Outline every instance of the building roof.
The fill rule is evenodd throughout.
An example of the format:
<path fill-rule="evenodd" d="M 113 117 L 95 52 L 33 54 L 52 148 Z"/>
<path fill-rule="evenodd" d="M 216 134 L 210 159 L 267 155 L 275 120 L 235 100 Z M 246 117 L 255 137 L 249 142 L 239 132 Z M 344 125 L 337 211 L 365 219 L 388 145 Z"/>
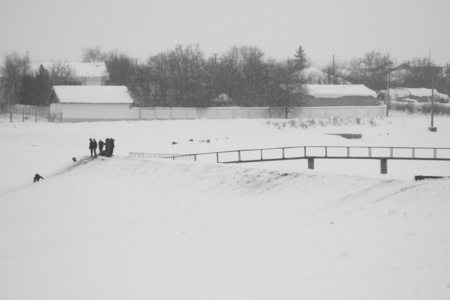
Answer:
<path fill-rule="evenodd" d="M 432 90 L 427 88 L 406 88 L 400 87 L 402 88 L 390 88 L 389 90 L 390 98 L 394 99 L 398 99 L 412 97 L 419 97 L 417 98 L 426 97 L 431 97 L 432 95 Z M 435 89 L 434 90 L 434 94 L 433 94 L 436 99 L 442 99 L 449 100 L 450 97 L 446 94 L 440 93 Z M 385 92 L 387 91 L 382 91 Z"/>
<path fill-rule="evenodd" d="M 348 96 L 361 96 L 372 97 L 376 98 L 377 96 L 376 92 L 368 88 L 364 85 L 360 84 L 356 85 L 325 85 L 313 84 L 309 84 L 305 86 L 307 87 L 308 94 L 316 98 L 338 98 Z"/>
<path fill-rule="evenodd" d="M 29 72 L 38 72 L 41 64 L 47 70 L 51 69 L 53 65 L 58 64 L 68 65 L 72 69 L 76 72 L 76 77 L 108 77 L 108 74 L 106 66 L 104 62 L 93 62 L 95 63 L 87 62 L 33 62 L 35 63 L 30 63 L 30 67 Z"/>
<path fill-rule="evenodd" d="M 133 100 L 126 86 L 55 86 L 51 89 L 53 89 L 52 95 L 54 94 L 57 98 L 60 103 L 80 103 L 103 104 L 132 104 Z"/>

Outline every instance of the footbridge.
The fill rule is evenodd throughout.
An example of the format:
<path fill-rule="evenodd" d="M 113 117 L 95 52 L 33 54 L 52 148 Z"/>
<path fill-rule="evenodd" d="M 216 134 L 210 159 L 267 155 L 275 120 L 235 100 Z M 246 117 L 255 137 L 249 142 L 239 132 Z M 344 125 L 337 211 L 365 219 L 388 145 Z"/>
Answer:
<path fill-rule="evenodd" d="M 380 170 L 381 174 L 387 174 L 388 170 L 388 160 L 418 160 L 441 161 L 450 161 L 450 148 L 409 147 L 364 146 L 293 146 L 289 147 L 231 150 L 215 152 L 188 154 L 148 153 L 129 152 L 129 157 L 135 158 L 152 159 L 162 159 L 185 160 L 212 162 L 229 164 L 230 163 L 242 163 L 263 162 L 304 159 L 308 161 L 308 169 L 314 169 L 314 160 L 321 159 L 371 159 L 380 161 Z"/>

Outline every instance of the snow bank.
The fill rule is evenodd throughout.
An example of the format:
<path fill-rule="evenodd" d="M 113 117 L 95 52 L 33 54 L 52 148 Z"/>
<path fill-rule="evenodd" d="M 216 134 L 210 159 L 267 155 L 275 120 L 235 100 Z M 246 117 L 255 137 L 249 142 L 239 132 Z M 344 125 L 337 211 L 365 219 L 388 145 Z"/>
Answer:
<path fill-rule="evenodd" d="M 205 162 L 151 161 L 128 159 L 128 152 L 194 153 L 249 148 L 309 145 L 371 145 L 449 147 L 450 117 L 435 116 L 436 132 L 428 132 L 429 117 L 401 115 L 392 112 L 389 119 L 358 120 L 364 125 L 338 123 L 321 127 L 316 119 L 305 128 L 297 126 L 301 120 L 200 120 L 58 124 L 29 122 L 1 123 L 0 202 L 0 299 L 301 299 L 449 299 L 450 239 L 448 219 L 450 184 L 449 179 L 413 181 L 413 174 L 450 175 L 448 161 L 432 165 L 428 162 L 412 167 L 412 162 L 389 162 L 389 175 L 380 175 L 378 161 L 316 161 L 315 171 L 307 170 L 306 161 L 291 161 L 286 164 L 219 165 Z M 94 160 L 87 158 L 89 138 L 103 139 L 112 137 L 116 140 L 115 156 L 110 159 L 100 157 Z M 329 133 L 362 133 L 360 140 L 348 140 Z M 38 172 L 46 179 L 32 184 L 32 176 Z"/>
<path fill-rule="evenodd" d="M 22 189 L 3 195 L 0 204 L 0 267 L 0 298 L 5 299 L 217 299 L 362 299 L 410 299 L 446 299 L 448 295 L 448 282 L 450 238 L 447 232 L 450 188 L 448 179 L 421 182 L 372 179 L 361 177 L 287 173 L 230 166 L 163 161 L 141 161 L 122 158 L 87 158 L 54 176 Z"/>

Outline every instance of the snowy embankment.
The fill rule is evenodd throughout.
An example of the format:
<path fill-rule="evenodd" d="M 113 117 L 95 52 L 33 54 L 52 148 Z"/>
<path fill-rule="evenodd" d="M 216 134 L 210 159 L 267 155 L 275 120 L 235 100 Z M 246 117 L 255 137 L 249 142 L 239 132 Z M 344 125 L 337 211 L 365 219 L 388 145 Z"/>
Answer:
<path fill-rule="evenodd" d="M 1 180 L 7 183 L 0 192 L 0 299 L 290 299 L 448 299 L 450 295 L 450 217 L 450 179 L 414 181 L 410 175 L 399 180 L 390 174 L 379 177 L 377 168 L 363 171 L 371 176 L 342 174 L 350 168 L 334 169 L 332 162 L 323 163 L 323 170 L 306 170 L 305 161 L 294 161 L 290 166 L 230 165 L 158 160 L 136 160 L 125 157 L 128 151 L 167 152 L 189 153 L 234 148 L 299 145 L 299 141 L 308 144 L 377 144 L 448 146 L 443 138 L 449 131 L 448 121 L 440 120 L 438 134 L 426 132 L 426 120 L 418 118 L 408 126 L 416 131 L 405 130 L 406 119 L 399 119 L 380 127 L 346 127 L 314 129 L 287 128 L 280 130 L 262 120 L 155 122 L 133 122 L 73 124 L 3 124 L 0 133 L 4 142 L 1 152 L 11 159 L 2 161 Z M 114 158 L 86 159 L 88 137 L 116 137 L 117 152 Z M 363 140 L 347 141 L 325 133 L 338 131 L 364 132 Z M 34 184 L 29 182 L 37 170 L 46 179 Z M 360 167 L 359 163 L 346 162 L 352 169 Z M 25 172 L 28 178 L 9 179 Z M 79 159 L 76 163 L 69 161 L 73 155 Z M 201 142 L 210 137 L 211 143 Z M 189 142 L 190 138 L 200 142 Z"/>
<path fill-rule="evenodd" d="M 3 195 L 0 205 L 1 216 L 0 295 L 2 299 L 249 299 L 292 299 L 301 297 L 323 299 L 410 299 L 446 299 L 450 294 L 448 275 L 450 268 L 449 202 L 450 180 L 441 180 L 420 182 L 374 179 L 344 175 L 286 173 L 229 166 L 159 161 L 142 161 L 123 158 L 87 158 L 46 181 Z"/>

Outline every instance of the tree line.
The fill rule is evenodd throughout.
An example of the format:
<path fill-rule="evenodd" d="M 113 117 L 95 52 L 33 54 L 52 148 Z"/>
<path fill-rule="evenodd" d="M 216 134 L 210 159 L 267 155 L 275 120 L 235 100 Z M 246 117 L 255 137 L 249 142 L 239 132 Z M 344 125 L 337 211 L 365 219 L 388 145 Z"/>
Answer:
<path fill-rule="evenodd" d="M 136 106 L 165 107 L 202 107 L 226 105 L 247 106 L 290 107 L 301 105 L 301 92 L 305 92 L 305 83 L 311 83 L 303 71 L 312 65 L 301 45 L 293 53 L 293 57 L 282 60 L 266 58 L 263 51 L 253 46 L 234 46 L 221 54 L 216 54 L 206 57 L 198 45 L 178 46 L 173 49 L 150 56 L 145 62 L 117 51 L 106 52 L 99 47 L 83 49 L 82 62 L 104 62 L 109 74 L 108 85 L 125 85 L 130 90 Z M 437 66 L 426 58 L 417 58 L 409 62 L 399 64 L 389 53 L 385 54 L 377 51 L 372 51 L 360 57 L 354 58 L 348 62 L 332 63 L 321 68 L 326 75 L 321 83 L 338 84 L 338 78 L 355 84 L 363 84 L 376 91 L 386 89 L 388 76 L 390 77 L 391 87 L 415 87 L 436 88 L 439 92 L 450 94 L 450 71 L 449 64 L 444 69 Z M 42 64 L 37 71 L 30 72 L 30 60 L 27 55 L 12 54 L 6 56 L 1 70 L 2 80 L 2 95 L 7 103 L 18 104 L 47 105 L 52 85 L 69 85 L 76 84 L 76 73 L 67 63 L 57 62 L 48 70 Z"/>

